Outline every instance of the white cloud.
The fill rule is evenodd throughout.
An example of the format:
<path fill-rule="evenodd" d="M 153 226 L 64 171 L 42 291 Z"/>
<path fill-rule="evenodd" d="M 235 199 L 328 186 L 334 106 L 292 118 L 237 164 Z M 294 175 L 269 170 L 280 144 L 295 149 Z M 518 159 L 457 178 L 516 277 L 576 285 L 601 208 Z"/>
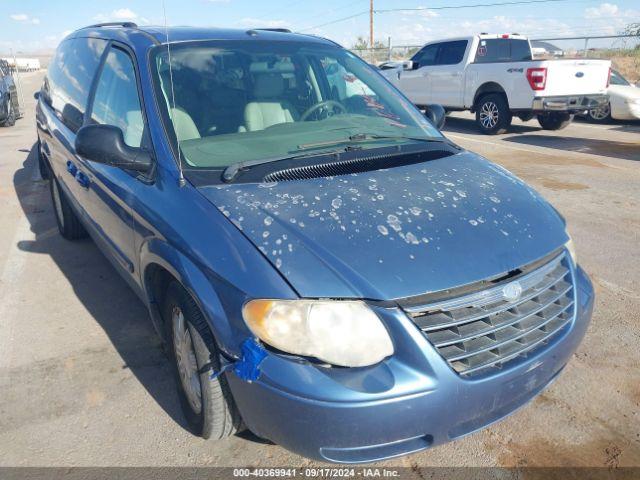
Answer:
<path fill-rule="evenodd" d="M 616 16 L 620 13 L 620 9 L 617 5 L 608 3 L 603 3 L 596 7 L 590 7 L 585 9 L 585 18 L 591 18 L 612 17 Z"/>
<path fill-rule="evenodd" d="M 283 20 L 267 20 L 248 17 L 240 20 L 239 24 L 244 27 L 265 28 L 291 28 L 291 24 L 287 21 Z"/>
<path fill-rule="evenodd" d="M 128 8 L 121 8 L 113 11 L 111 15 L 114 19 L 119 20 L 133 20 L 139 17 L 138 16 L 135 12 L 134 12 Z"/>
<path fill-rule="evenodd" d="M 23 22 L 29 20 L 29 16 L 26 14 L 20 13 L 18 14 L 11 14 L 10 17 L 12 20 L 17 21 Z"/>
<path fill-rule="evenodd" d="M 93 17 L 96 22 L 102 23 L 114 21 L 128 21 L 135 22 L 141 24 L 146 24 L 150 23 L 148 19 L 140 16 L 135 12 L 128 8 L 118 8 L 107 14 L 101 13 Z"/>

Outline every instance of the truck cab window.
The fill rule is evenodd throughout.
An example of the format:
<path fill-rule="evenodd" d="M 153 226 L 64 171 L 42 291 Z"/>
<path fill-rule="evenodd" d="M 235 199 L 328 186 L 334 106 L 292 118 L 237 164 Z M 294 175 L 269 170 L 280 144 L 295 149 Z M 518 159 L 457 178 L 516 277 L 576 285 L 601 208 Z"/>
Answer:
<path fill-rule="evenodd" d="M 447 42 L 440 44 L 440 48 L 436 65 L 456 65 L 463 61 L 468 42 L 467 40 L 457 41 Z"/>

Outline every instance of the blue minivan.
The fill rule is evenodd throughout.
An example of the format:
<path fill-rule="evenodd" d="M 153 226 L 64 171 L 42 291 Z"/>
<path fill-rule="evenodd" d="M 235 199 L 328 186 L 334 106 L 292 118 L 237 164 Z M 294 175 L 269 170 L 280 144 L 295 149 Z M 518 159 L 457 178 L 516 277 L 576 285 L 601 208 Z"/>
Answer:
<path fill-rule="evenodd" d="M 38 95 L 37 118 L 40 157 L 49 179 L 59 232 L 70 241 L 89 234 L 148 308 L 155 327 L 170 351 L 184 412 L 195 434 L 218 440 L 243 428 L 307 457 L 339 463 L 367 462 L 414 452 L 456 439 L 505 417 L 537 395 L 557 377 L 581 341 L 591 317 L 594 293 L 586 273 L 578 266 L 564 220 L 540 195 L 506 170 L 452 143 L 436 129 L 442 113 L 434 107 L 430 121 L 371 66 L 329 40 L 285 31 L 139 27 L 126 23 L 91 26 L 74 32 L 60 44 Z"/>

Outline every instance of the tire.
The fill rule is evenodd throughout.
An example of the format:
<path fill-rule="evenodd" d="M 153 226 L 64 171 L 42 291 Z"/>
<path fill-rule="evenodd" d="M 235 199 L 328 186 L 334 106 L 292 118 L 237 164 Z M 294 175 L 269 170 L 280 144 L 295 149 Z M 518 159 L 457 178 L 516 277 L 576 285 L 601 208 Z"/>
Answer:
<path fill-rule="evenodd" d="M 2 122 L 0 122 L 0 127 L 10 127 L 14 125 L 16 121 L 16 116 L 15 111 L 11 97 L 7 96 L 7 102 L 5 111 L 8 111 L 7 118 Z"/>
<path fill-rule="evenodd" d="M 198 307 L 190 295 L 176 282 L 172 280 L 167 289 L 164 301 L 163 316 L 167 332 L 168 345 L 175 375 L 183 411 L 193 433 L 206 439 L 210 438 L 216 440 L 222 439 L 237 432 L 241 424 L 241 418 L 230 391 L 226 378 L 222 375 L 215 379 L 210 379 L 211 371 L 218 371 L 220 367 L 220 356 L 212 334 Z"/>
<path fill-rule="evenodd" d="M 544 130 L 560 130 L 565 128 L 572 122 L 574 115 L 566 113 L 553 112 L 553 113 L 544 114 L 538 115 L 538 121 L 541 126 Z"/>
<path fill-rule="evenodd" d="M 36 149 L 38 165 L 40 175 L 43 180 L 50 180 L 50 170 L 45 156 L 42 150 L 42 146 L 39 137 L 36 145 Z"/>
<path fill-rule="evenodd" d="M 76 240 L 86 237 L 87 233 L 71 206 L 68 200 L 59 185 L 58 181 L 51 175 L 50 184 L 50 189 L 54 213 L 56 218 L 56 222 L 60 233 L 66 240 Z"/>
<path fill-rule="evenodd" d="M 492 135 L 505 133 L 511 124 L 512 120 L 512 114 L 509 108 L 508 103 L 504 95 L 500 94 L 488 94 L 482 96 L 476 104 L 476 123 L 483 134 Z"/>
<path fill-rule="evenodd" d="M 596 123 L 607 123 L 612 120 L 610 103 L 608 103 L 599 108 L 593 109 L 588 111 L 588 117 L 589 121 Z"/>

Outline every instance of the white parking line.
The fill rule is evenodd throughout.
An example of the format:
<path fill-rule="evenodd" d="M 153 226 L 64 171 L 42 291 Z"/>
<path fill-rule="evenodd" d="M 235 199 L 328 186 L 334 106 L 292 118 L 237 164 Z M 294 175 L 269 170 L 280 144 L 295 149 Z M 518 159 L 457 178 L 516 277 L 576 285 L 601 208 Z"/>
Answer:
<path fill-rule="evenodd" d="M 530 149 L 503 143 L 478 139 L 445 132 L 445 136 L 459 139 L 461 140 L 474 142 L 487 145 L 496 146 L 500 146 L 509 149 L 531 153 L 536 154 L 541 154 L 553 156 L 557 156 L 558 154 L 553 152 L 549 152 L 541 150 Z M 577 152 L 563 151 L 563 154 L 567 153 L 570 154 L 577 154 Z M 538 147 L 541 148 L 546 148 L 544 147 Z"/>

